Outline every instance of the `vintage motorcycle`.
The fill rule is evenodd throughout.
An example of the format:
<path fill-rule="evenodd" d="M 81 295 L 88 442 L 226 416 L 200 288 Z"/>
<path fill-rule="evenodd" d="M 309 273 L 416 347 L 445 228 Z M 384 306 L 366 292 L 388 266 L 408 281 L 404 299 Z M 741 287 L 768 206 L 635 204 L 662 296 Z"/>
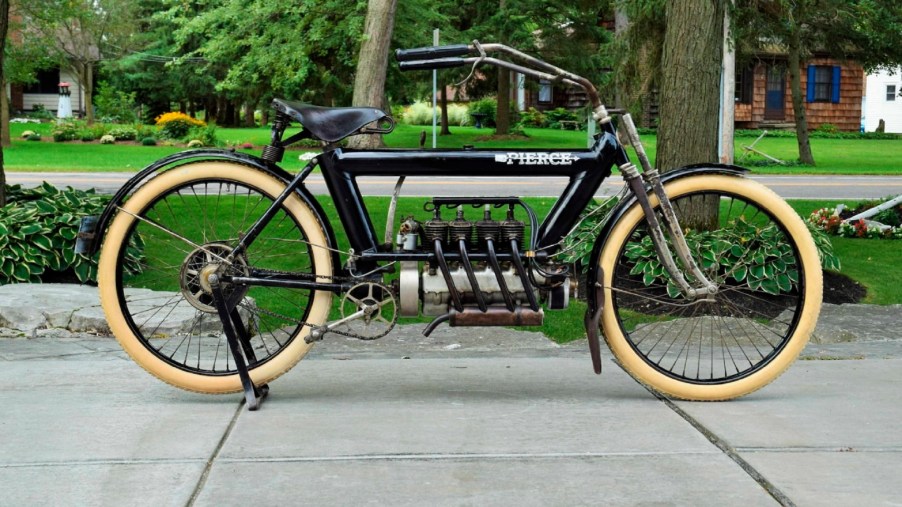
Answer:
<path fill-rule="evenodd" d="M 390 132 L 395 124 L 388 114 L 373 107 L 327 108 L 276 99 L 271 141 L 259 157 L 223 150 L 193 150 L 166 157 L 141 171 L 117 192 L 104 212 L 82 235 L 85 252 L 99 252 L 99 290 L 110 327 L 129 355 L 152 374 L 177 387 L 204 393 L 245 392 L 250 410 L 257 407 L 270 382 L 294 366 L 316 342 L 335 334 L 371 340 L 388 334 L 399 316 L 433 316 L 425 335 L 446 322 L 452 326 L 540 326 L 545 312 L 567 308 L 577 272 L 565 262 L 564 239 L 577 227 L 603 181 L 616 165 L 626 184 L 603 218 L 599 218 L 587 273 L 585 328 L 595 371 L 600 374 L 599 331 L 621 366 L 640 382 L 665 395 L 688 400 L 724 400 L 750 393 L 772 381 L 796 359 L 814 328 L 821 304 L 822 278 L 818 253 L 806 225 L 782 199 L 765 187 L 744 177 L 746 169 L 720 164 L 695 165 L 660 174 L 649 163 L 629 114 L 618 117 L 622 137 L 635 148 L 641 169 L 631 163 L 608 112 L 590 81 L 507 46 L 474 43 L 396 51 L 405 71 L 485 64 L 505 67 L 528 76 L 584 89 L 598 130 L 591 147 L 577 150 L 508 150 L 463 148 L 458 150 L 350 150 L 339 145 L 347 136 Z M 564 177 L 569 182 L 542 222 L 524 201 L 515 197 L 424 198 L 423 215 L 406 217 L 395 232 L 395 206 L 404 177 Z M 356 180 L 366 176 L 399 176 L 388 214 L 385 240 L 380 242 Z M 295 175 L 278 167 L 287 146 L 303 139 L 320 140 L 324 148 Z M 316 167 L 322 172 L 332 202 L 320 201 L 303 184 Z M 326 207 L 336 214 L 348 244 L 339 244 Z M 292 121 L 303 125 L 300 133 L 283 138 Z M 180 326 L 169 325 L 172 315 L 187 313 Z M 340 308 L 333 310 L 334 296 L 341 297 Z M 329 324 L 330 309 L 341 316 Z"/>

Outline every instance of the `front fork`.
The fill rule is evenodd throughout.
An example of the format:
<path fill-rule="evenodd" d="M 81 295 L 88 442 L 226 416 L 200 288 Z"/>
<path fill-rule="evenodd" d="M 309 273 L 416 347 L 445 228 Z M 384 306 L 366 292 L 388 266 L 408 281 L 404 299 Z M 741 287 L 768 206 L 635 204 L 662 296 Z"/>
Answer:
<path fill-rule="evenodd" d="M 621 173 L 635 195 L 645 215 L 654 247 L 663 266 L 674 282 L 688 299 L 707 297 L 717 292 L 717 286 L 704 275 L 691 253 L 671 202 L 663 188 L 659 172 L 652 167 L 639 138 L 638 133 L 630 115 L 626 113 L 621 119 L 630 143 L 634 147 L 643 169 L 641 175 L 634 164 L 627 163 L 620 166 Z M 696 285 L 691 285 L 677 265 L 670 247 L 667 243 L 660 223 L 649 200 L 648 186 L 659 201 L 664 225 L 667 229 L 674 249 L 682 264 L 695 280 Z"/>

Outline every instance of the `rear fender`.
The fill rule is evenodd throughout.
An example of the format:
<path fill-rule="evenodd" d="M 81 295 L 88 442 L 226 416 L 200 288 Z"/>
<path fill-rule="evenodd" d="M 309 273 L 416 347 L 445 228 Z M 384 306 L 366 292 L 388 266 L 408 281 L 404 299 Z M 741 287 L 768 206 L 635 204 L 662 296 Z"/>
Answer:
<path fill-rule="evenodd" d="M 118 208 L 139 187 L 145 182 L 160 173 L 190 163 L 209 161 L 224 161 L 251 167 L 283 181 L 286 185 L 292 181 L 293 176 L 277 165 L 268 163 L 258 157 L 238 152 L 214 149 L 206 149 L 181 152 L 163 158 L 144 168 L 122 186 L 114 195 L 97 220 L 94 237 L 87 245 L 86 255 L 91 256 L 99 251 L 108 227 Z M 334 232 L 321 205 L 302 184 L 297 190 L 299 197 L 311 208 L 324 229 L 331 248 L 335 248 L 336 242 Z M 333 254 L 333 273 L 340 273 L 340 260 Z"/>

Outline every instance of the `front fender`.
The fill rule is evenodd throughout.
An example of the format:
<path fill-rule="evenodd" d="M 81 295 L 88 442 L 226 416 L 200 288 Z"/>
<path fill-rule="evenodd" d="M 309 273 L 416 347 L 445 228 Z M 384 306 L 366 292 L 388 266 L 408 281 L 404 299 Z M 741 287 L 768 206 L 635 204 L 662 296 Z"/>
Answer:
<path fill-rule="evenodd" d="M 208 161 L 226 161 L 254 168 L 273 176 L 287 184 L 293 179 L 292 175 L 277 165 L 268 163 L 257 157 L 243 153 L 218 149 L 200 149 L 180 152 L 163 158 L 142 169 L 116 192 L 97 220 L 94 236 L 85 254 L 89 256 L 93 255 L 100 249 L 108 226 L 116 213 L 117 208 L 142 184 L 159 173 L 190 163 Z M 321 205 L 302 184 L 297 191 L 305 203 L 309 205 L 323 226 L 331 247 L 337 244 L 334 232 Z M 333 255 L 334 272 L 338 272 L 340 261 Z"/>
<path fill-rule="evenodd" d="M 614 226 L 634 203 L 638 202 L 636 198 L 631 192 L 627 197 L 617 204 L 612 211 L 610 216 L 600 232 L 595 242 L 590 258 L 586 281 L 592 281 L 597 280 L 601 252 Z M 698 164 L 684 167 L 661 174 L 661 183 L 665 184 L 671 181 L 692 176 L 712 174 L 742 177 L 750 171 L 738 166 L 722 164 Z M 587 301 L 591 312 L 597 308 L 598 303 L 595 290 L 591 290 L 587 287 Z"/>

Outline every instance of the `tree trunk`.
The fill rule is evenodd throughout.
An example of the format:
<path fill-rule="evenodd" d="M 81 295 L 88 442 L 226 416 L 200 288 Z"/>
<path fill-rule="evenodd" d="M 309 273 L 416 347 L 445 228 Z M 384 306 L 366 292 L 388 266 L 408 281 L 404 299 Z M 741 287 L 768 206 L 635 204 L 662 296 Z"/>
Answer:
<path fill-rule="evenodd" d="M 249 127 L 255 127 L 255 120 L 254 116 L 255 112 L 255 104 L 249 101 L 244 103 L 244 126 Z"/>
<path fill-rule="evenodd" d="M 449 128 L 448 107 L 447 86 L 442 86 L 440 93 L 441 122 L 441 124 L 439 135 L 451 135 Z"/>
<path fill-rule="evenodd" d="M 499 67 L 498 72 L 497 105 L 495 122 L 496 124 L 495 135 L 506 135 L 510 133 L 510 72 L 508 69 Z"/>
<path fill-rule="evenodd" d="M 376 107 L 387 110 L 384 92 L 389 48 L 393 30 L 397 0 L 369 0 L 364 31 L 364 39 L 361 46 L 354 85 L 353 106 Z M 370 149 L 383 147 L 384 143 L 381 135 L 363 135 L 350 139 L 349 146 L 360 149 Z"/>
<path fill-rule="evenodd" d="M 615 18 L 615 33 L 619 38 L 629 27 L 629 19 L 623 6 L 619 4 L 616 5 L 614 14 Z M 625 96 L 627 95 L 627 91 L 623 89 L 623 84 L 616 80 L 615 79 L 614 89 L 615 98 L 614 99 L 616 108 L 625 108 Z"/>
<path fill-rule="evenodd" d="M 722 65 L 724 12 L 722 3 L 718 0 L 687 2 L 683 0 L 667 0 L 667 26 L 664 40 L 660 94 L 660 119 L 656 163 L 657 168 L 663 172 L 694 163 L 709 163 L 718 161 L 718 135 L 721 71 Z M 692 203 L 677 210 L 682 226 L 702 230 L 711 228 L 717 219 L 717 202 L 712 199 L 694 199 Z"/>
<path fill-rule="evenodd" d="M 815 165 L 815 161 L 811 150 L 809 138 L 807 118 L 801 86 L 801 45 L 799 28 L 794 27 L 789 37 L 788 59 L 793 109 L 796 127 L 799 156 L 800 161 L 804 164 Z"/>
<path fill-rule="evenodd" d="M 4 69 L 5 48 L 9 23 L 9 11 L 10 9 L 9 0 L 0 0 L 0 83 L 5 83 L 6 79 Z M 6 180 L 2 147 L 0 147 L 0 207 L 5 206 L 7 202 L 6 191 Z M 8 129 L 8 117 L 3 120 L 3 126 Z M 4 97 L 6 96 L 6 90 L 4 85 L 2 92 Z"/>
<path fill-rule="evenodd" d="M 94 116 L 93 103 L 93 62 L 88 62 L 83 64 L 84 66 L 84 77 L 82 85 L 82 89 L 84 93 L 85 101 L 84 105 L 85 109 L 85 118 L 87 126 L 93 125 L 95 120 Z"/>
<path fill-rule="evenodd" d="M 658 139 L 656 165 L 662 172 L 690 164 L 715 162 L 718 158 L 717 148 L 718 132 L 719 93 L 723 42 L 723 7 L 718 0 L 706 0 L 691 2 L 667 0 L 667 26 L 664 43 L 660 92 L 660 124 Z"/>
<path fill-rule="evenodd" d="M 10 119 L 10 103 L 9 96 L 7 93 L 7 84 L 4 79 L 0 77 L 0 100 L 0 146 L 6 148 L 11 146 Z"/>

